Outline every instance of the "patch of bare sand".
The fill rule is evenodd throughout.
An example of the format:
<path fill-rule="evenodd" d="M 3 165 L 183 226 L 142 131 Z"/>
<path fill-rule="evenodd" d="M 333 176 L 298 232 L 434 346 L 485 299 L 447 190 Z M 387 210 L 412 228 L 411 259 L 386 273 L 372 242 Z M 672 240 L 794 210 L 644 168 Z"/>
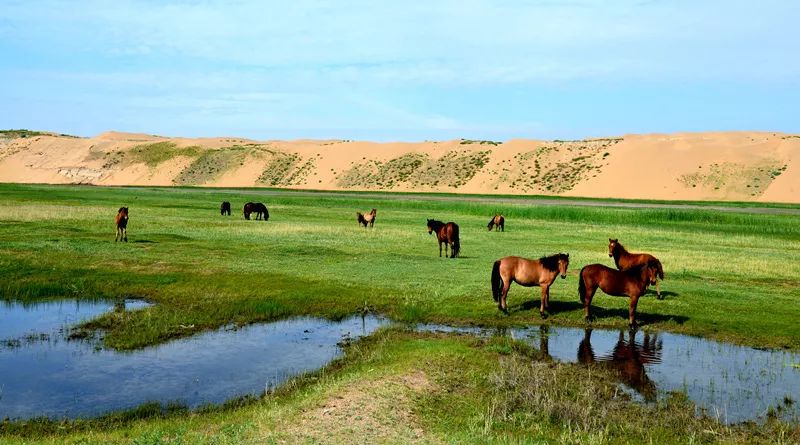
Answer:
<path fill-rule="evenodd" d="M 350 382 L 314 406 L 310 407 L 299 414 L 296 422 L 289 424 L 285 430 L 277 431 L 271 438 L 281 443 L 325 443 L 338 444 L 342 443 L 359 444 L 388 443 L 431 443 L 413 411 L 413 398 L 435 388 L 423 371 L 408 373 L 374 380 Z"/>

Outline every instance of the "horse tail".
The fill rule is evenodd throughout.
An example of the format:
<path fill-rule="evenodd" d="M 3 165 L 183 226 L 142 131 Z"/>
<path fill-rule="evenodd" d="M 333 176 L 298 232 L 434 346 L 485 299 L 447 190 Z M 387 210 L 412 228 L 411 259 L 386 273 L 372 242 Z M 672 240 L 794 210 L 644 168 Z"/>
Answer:
<path fill-rule="evenodd" d="M 451 252 L 451 257 L 456 257 L 459 255 L 460 251 L 460 247 L 459 230 L 458 225 L 454 223 L 453 226 L 453 246 L 452 248 L 453 252 Z"/>
<path fill-rule="evenodd" d="M 579 287 L 578 289 L 579 293 L 580 301 L 583 305 L 585 302 L 585 294 L 586 288 L 583 275 L 584 273 L 585 267 L 581 269 L 579 276 Z"/>
<path fill-rule="evenodd" d="M 499 302 L 502 292 L 502 288 L 504 284 L 501 276 L 500 271 L 501 260 L 495 261 L 492 269 L 491 278 L 491 284 L 493 297 L 495 302 Z"/>

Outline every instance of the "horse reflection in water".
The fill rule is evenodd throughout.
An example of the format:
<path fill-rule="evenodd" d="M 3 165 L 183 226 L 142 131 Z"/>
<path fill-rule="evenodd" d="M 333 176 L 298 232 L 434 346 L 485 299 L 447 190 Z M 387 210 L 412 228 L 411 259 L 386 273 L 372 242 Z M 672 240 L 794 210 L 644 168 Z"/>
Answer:
<path fill-rule="evenodd" d="M 657 395 L 657 389 L 655 383 L 647 376 L 645 365 L 660 362 L 662 353 L 662 341 L 658 339 L 657 334 L 644 333 L 641 343 L 636 341 L 636 331 L 629 330 L 626 338 L 625 333 L 620 330 L 618 340 L 610 353 L 598 357 L 595 353 L 591 343 L 592 329 L 586 329 L 577 349 L 577 360 L 580 364 L 603 366 L 616 371 L 622 381 L 636 391 L 648 402 L 655 402 Z M 540 325 L 540 343 L 539 348 L 542 354 L 549 357 L 549 328 L 545 325 Z"/>
<path fill-rule="evenodd" d="M 662 343 L 655 334 L 651 335 L 645 331 L 641 344 L 636 342 L 636 331 L 630 330 L 626 340 L 623 330 L 619 332 L 618 340 L 610 354 L 596 357 L 591 344 L 591 329 L 586 329 L 583 338 L 578 347 L 577 358 L 579 363 L 588 364 L 596 364 L 614 369 L 623 381 L 643 396 L 646 401 L 651 402 L 656 401 L 657 389 L 655 385 L 649 378 L 646 373 L 645 365 L 651 363 L 657 363 L 661 361 Z"/>

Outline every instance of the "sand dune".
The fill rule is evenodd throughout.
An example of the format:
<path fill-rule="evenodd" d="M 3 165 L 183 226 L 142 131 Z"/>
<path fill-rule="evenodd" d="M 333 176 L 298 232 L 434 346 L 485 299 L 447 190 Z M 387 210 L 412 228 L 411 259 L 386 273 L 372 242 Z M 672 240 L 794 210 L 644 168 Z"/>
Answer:
<path fill-rule="evenodd" d="M 102 185 L 181 185 L 241 187 L 262 186 L 304 189 L 482 193 L 487 194 L 527 194 L 650 199 L 800 202 L 800 136 L 762 132 L 718 132 L 636 135 L 575 141 L 542 141 L 517 139 L 505 142 L 460 140 L 412 143 L 384 143 L 332 140 L 256 141 L 233 137 L 207 138 L 171 138 L 142 134 L 107 132 L 92 138 L 79 138 L 50 134 L 0 134 L 0 181 L 24 183 L 84 183 Z"/>

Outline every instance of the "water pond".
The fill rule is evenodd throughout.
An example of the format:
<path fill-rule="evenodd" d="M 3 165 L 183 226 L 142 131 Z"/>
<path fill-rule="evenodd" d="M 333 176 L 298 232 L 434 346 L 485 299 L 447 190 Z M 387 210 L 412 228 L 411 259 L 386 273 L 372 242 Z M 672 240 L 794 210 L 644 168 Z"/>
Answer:
<path fill-rule="evenodd" d="M 339 342 L 370 334 L 386 321 L 373 316 L 352 317 L 339 322 L 304 317 L 234 329 L 222 329 L 131 352 L 120 352 L 98 348 L 95 342 L 66 340 L 65 327 L 111 310 L 136 310 L 147 303 L 129 301 L 125 303 L 60 301 L 26 306 L 15 303 L 0 303 L 0 418 L 23 419 L 40 416 L 55 418 L 96 416 L 111 411 L 131 408 L 143 403 L 155 401 L 166 403 L 176 401 L 194 407 L 207 403 L 218 404 L 241 395 L 261 393 L 295 375 L 319 369 L 341 354 Z"/>

